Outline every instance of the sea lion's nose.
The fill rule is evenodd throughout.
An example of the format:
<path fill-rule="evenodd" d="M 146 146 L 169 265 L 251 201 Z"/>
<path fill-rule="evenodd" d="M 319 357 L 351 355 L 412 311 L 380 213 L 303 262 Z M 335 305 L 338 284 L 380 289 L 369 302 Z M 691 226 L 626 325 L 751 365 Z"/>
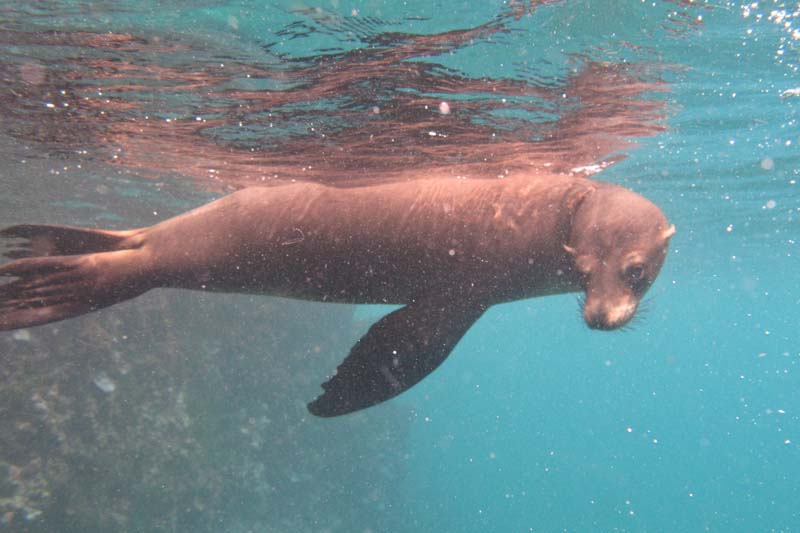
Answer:
<path fill-rule="evenodd" d="M 617 329 L 623 326 L 629 322 L 635 313 L 637 305 L 635 300 L 629 297 L 626 297 L 612 302 L 607 302 L 600 299 L 594 299 L 588 300 L 584 308 L 584 319 L 589 328 L 607 331 Z"/>

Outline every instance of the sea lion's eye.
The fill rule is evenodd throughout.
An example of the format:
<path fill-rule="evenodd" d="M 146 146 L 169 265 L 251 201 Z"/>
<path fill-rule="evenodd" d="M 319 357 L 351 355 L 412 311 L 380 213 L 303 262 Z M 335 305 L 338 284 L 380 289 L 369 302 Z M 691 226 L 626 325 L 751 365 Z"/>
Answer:
<path fill-rule="evenodd" d="M 644 265 L 636 263 L 630 265 L 625 268 L 624 272 L 624 276 L 632 286 L 640 285 L 644 280 L 645 272 Z"/>

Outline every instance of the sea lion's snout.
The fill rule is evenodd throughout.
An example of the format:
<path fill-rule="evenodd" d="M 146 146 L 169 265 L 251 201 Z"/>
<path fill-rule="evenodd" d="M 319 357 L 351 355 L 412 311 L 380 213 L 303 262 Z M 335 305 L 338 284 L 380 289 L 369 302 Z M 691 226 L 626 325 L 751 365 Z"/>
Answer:
<path fill-rule="evenodd" d="M 583 314 L 586 324 L 593 329 L 608 331 L 614 330 L 624 326 L 632 319 L 636 312 L 638 306 L 638 302 L 636 298 L 632 296 L 627 296 L 611 302 L 603 302 L 599 299 L 587 299 L 587 303 L 584 305 Z"/>

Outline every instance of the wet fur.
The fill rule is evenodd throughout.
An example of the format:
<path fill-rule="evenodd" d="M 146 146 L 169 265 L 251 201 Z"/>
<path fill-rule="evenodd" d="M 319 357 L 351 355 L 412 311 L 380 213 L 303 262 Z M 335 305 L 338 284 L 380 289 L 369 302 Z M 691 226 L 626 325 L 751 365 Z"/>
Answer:
<path fill-rule="evenodd" d="M 70 318 L 121 302 L 158 287 L 267 294 L 319 301 L 355 303 L 389 303 L 405 305 L 375 323 L 325 385 L 323 394 L 308 406 L 318 416 L 334 416 L 371 406 L 405 391 L 438 367 L 474 322 L 493 304 L 514 300 L 584 290 L 583 318 L 590 327 L 607 330 L 629 328 L 639 303 L 660 270 L 673 229 L 654 204 L 624 188 L 576 177 L 522 175 L 501 180 L 424 180 L 342 189 L 304 183 L 279 187 L 246 189 L 148 228 L 120 231 L 26 224 L 4 229 L 0 236 L 14 240 L 6 255 L 14 260 L 0 267 L 0 276 L 11 279 L 0 286 L 0 330 L 18 329 Z M 631 260 L 647 278 L 635 287 L 624 278 Z"/>

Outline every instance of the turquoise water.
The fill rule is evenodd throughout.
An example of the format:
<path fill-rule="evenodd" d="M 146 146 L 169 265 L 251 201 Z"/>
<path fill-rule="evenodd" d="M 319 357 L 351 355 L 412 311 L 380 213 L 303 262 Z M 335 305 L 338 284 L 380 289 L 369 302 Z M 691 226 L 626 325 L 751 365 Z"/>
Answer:
<path fill-rule="evenodd" d="M 322 438 L 264 435 L 262 458 L 281 445 L 298 449 L 280 461 L 269 492 L 253 481 L 227 500 L 209 531 L 324 531 L 792 531 L 800 528 L 800 339 L 797 328 L 800 315 L 800 139 L 797 112 L 800 101 L 800 16 L 796 4 L 776 2 L 348 2 L 337 0 L 314 5 L 301 2 L 5 2 L 0 9 L 0 73 L 2 77 L 0 223 L 39 222 L 126 227 L 148 224 L 240 186 L 297 178 L 345 184 L 457 169 L 459 175 L 493 174 L 521 164 L 564 172 L 604 162 L 609 167 L 593 177 L 628 186 L 659 204 L 677 228 L 668 259 L 640 318 L 628 332 L 592 332 L 583 325 L 575 296 L 548 297 L 495 307 L 473 327 L 440 369 L 406 394 L 346 421 L 306 419 L 302 407 L 349 343 L 384 309 L 357 308 L 354 330 L 324 364 L 309 356 L 301 368 L 311 375 L 300 385 L 280 388 L 281 414 Z M 47 515 L 43 525 L 16 514 L 1 529 L 68 531 L 70 518 Z M 254 330 L 269 329 L 244 301 L 220 297 L 219 318 L 244 310 Z M 181 323 L 202 353 L 217 335 L 184 315 Z M 206 441 L 207 454 L 225 456 L 221 443 L 239 440 L 238 428 L 226 427 Z M 334 493 L 312 505 L 290 473 Z M 315 322 L 296 332 L 299 347 L 314 343 Z M 234 402 L 241 413 L 264 400 L 249 393 Z M 307 322 L 311 307 L 292 308 L 292 323 Z M 362 431 L 363 448 L 345 441 L 350 431 Z M 380 464 L 387 452 L 395 455 L 385 472 L 365 465 Z M 318 305 L 313 313 L 353 313 Z M 394 439 L 370 430 L 378 426 L 392 428 Z M 192 531 L 174 522 L 164 530 Z M 269 360 L 270 371 L 285 363 Z"/>

